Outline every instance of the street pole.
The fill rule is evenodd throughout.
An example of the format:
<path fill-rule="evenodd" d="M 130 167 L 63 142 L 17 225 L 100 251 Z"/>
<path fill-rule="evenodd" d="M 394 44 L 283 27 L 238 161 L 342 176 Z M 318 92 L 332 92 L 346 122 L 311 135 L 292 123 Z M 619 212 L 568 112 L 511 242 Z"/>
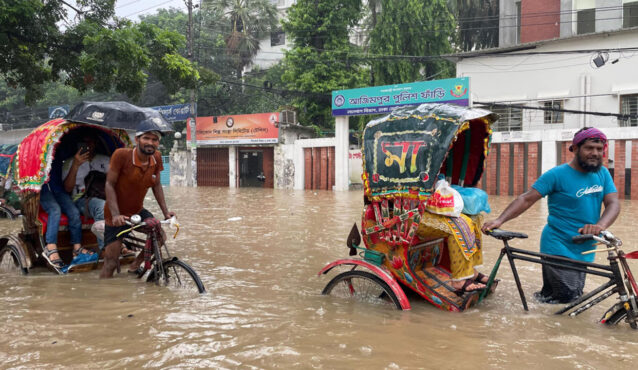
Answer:
<path fill-rule="evenodd" d="M 197 182 L 196 181 L 197 176 L 196 171 L 196 118 L 195 93 L 195 89 L 191 87 L 190 96 L 190 114 L 189 125 L 191 141 L 191 157 L 189 165 L 190 169 L 189 184 L 191 186 L 196 186 Z M 192 9 L 193 7 L 192 0 L 187 0 L 188 14 L 188 58 L 193 64 L 193 30 Z"/>

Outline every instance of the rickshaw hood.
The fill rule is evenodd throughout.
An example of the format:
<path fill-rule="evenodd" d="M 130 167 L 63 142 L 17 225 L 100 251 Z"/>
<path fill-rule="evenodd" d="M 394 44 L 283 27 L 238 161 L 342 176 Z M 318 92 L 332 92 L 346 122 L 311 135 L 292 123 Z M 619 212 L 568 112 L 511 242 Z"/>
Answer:
<path fill-rule="evenodd" d="M 466 177 L 472 179 L 464 184 L 474 186 L 482 174 L 490 143 L 491 133 L 490 124 L 498 119 L 497 115 L 487 110 L 446 104 L 423 104 L 416 108 L 407 107 L 394 110 L 391 114 L 369 122 L 364 130 L 362 150 L 364 193 L 371 200 L 399 196 L 425 200 L 432 190 L 446 160 L 450 157 L 449 176 L 456 176 L 456 182 L 462 185 Z M 468 131 L 463 137 L 463 144 L 453 146 L 464 131 Z"/>
<path fill-rule="evenodd" d="M 21 191 L 32 191 L 39 192 L 43 184 L 49 180 L 49 173 L 54 156 L 58 145 L 63 136 L 73 129 L 80 127 L 91 127 L 103 131 L 110 138 L 112 150 L 118 147 L 128 146 L 132 146 L 131 140 L 125 130 L 110 129 L 95 125 L 90 125 L 70 122 L 64 119 L 54 119 L 43 124 L 35 129 L 20 142 L 15 157 L 13 175 L 16 184 Z"/>

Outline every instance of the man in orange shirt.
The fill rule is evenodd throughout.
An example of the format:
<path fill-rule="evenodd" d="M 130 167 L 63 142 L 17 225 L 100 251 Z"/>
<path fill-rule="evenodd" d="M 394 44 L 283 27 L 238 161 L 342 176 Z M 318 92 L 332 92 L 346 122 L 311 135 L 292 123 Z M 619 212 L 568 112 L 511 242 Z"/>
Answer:
<path fill-rule="evenodd" d="M 125 223 L 133 214 L 138 214 L 147 222 L 156 223 L 151 213 L 143 208 L 144 197 L 150 187 L 166 220 L 174 215 L 173 211 L 169 212 L 166 205 L 163 191 L 160 181 L 160 173 L 163 169 L 160 153 L 157 151 L 161 135 L 159 131 L 140 127 L 136 133 L 136 148 L 118 148 L 112 155 L 105 185 L 106 203 L 104 209 L 105 225 L 104 240 L 105 244 L 104 263 L 99 278 L 111 278 L 115 270 L 119 265 L 119 256 L 124 235 L 117 237 L 120 232 L 129 228 Z M 141 262 L 142 252 L 130 269 L 135 270 Z"/>

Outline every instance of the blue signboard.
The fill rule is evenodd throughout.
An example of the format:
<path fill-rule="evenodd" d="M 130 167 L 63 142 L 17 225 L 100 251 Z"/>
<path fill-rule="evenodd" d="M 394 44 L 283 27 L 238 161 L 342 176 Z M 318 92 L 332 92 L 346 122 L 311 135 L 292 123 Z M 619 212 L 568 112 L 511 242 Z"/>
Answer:
<path fill-rule="evenodd" d="M 59 105 L 61 106 L 56 106 L 48 107 L 48 116 L 50 119 L 59 118 L 63 118 L 68 114 L 69 110 L 70 110 L 69 105 Z"/>
<path fill-rule="evenodd" d="M 166 120 L 171 121 L 182 121 L 188 119 L 190 116 L 190 104 L 180 104 L 176 105 L 159 106 L 151 107 L 152 109 L 157 110 L 163 115 Z"/>
<path fill-rule="evenodd" d="M 396 107 L 408 105 L 418 105 L 424 103 L 451 103 L 463 106 L 470 106 L 469 77 L 409 83 L 405 84 L 391 85 L 345 90 L 332 91 L 332 116 L 341 116 L 375 114 L 384 114 L 390 112 Z"/>

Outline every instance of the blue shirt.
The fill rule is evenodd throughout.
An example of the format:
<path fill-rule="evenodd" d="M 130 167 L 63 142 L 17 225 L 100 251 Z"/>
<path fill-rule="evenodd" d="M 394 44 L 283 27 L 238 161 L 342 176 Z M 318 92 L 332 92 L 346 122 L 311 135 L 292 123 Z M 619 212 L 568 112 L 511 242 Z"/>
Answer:
<path fill-rule="evenodd" d="M 557 255 L 588 262 L 593 262 L 594 254 L 581 255 L 581 252 L 593 249 L 594 240 L 581 244 L 574 244 L 571 240 L 572 236 L 578 235 L 578 229 L 587 224 L 596 224 L 600 218 L 603 200 L 606 194 L 617 192 L 609 171 L 604 167 L 595 172 L 581 172 L 574 169 L 567 164 L 563 164 L 546 172 L 531 186 L 543 196 L 547 196 L 549 213 L 546 224 L 541 235 L 541 253 Z"/>

